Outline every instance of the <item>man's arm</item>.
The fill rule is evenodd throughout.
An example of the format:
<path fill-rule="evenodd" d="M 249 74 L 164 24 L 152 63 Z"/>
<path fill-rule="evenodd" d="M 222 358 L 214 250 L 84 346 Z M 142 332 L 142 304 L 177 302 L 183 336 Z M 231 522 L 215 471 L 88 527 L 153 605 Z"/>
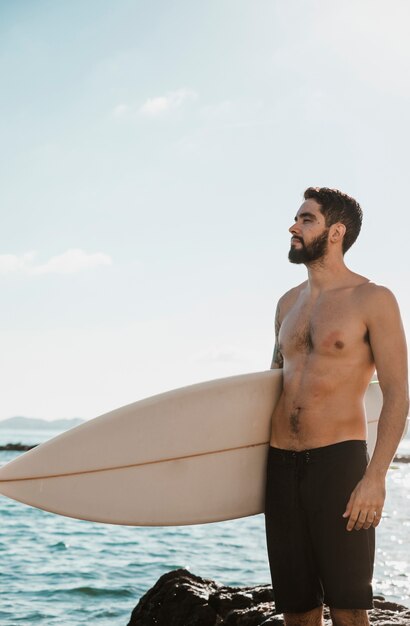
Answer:
<path fill-rule="evenodd" d="M 385 496 L 385 477 L 403 433 L 409 406 L 407 359 L 406 341 L 399 310 L 396 300 L 390 291 L 381 287 L 375 287 L 374 296 L 369 300 L 368 326 L 370 341 L 383 397 L 383 403 L 378 426 L 376 445 L 373 455 L 364 476 L 353 492 L 344 515 L 349 518 L 347 530 L 366 528 L 377 526 L 380 520 Z"/>
<path fill-rule="evenodd" d="M 271 368 L 269 369 L 276 369 L 283 368 L 283 356 L 280 350 L 278 336 L 279 338 L 280 323 L 281 325 L 280 318 L 280 300 L 277 305 L 275 319 L 275 343 L 273 355 L 272 359 Z"/>

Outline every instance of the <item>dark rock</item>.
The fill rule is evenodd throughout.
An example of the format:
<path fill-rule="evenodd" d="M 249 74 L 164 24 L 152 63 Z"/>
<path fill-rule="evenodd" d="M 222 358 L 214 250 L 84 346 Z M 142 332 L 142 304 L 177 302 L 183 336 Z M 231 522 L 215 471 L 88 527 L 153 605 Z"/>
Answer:
<path fill-rule="evenodd" d="M 275 611 L 272 588 L 268 585 L 238 588 L 220 585 L 213 581 L 196 576 L 184 569 L 178 569 L 165 574 L 157 582 L 141 599 L 133 611 L 128 626 L 278 626 L 284 624 L 282 615 L 275 615 Z M 380 626 L 410 626 L 410 609 L 401 605 L 386 601 L 381 595 L 374 598 L 374 609 L 368 612 L 370 623 Z M 324 615 L 326 626 L 331 626 L 329 610 L 325 607 Z"/>
<path fill-rule="evenodd" d="M 398 454 L 394 457 L 393 462 L 404 463 L 410 463 L 410 455 Z"/>
<path fill-rule="evenodd" d="M 37 443 L 36 445 L 28 445 L 20 443 L 9 443 L 5 445 L 0 445 L 0 451 L 20 451 L 24 452 L 30 450 L 35 447 L 36 447 Z"/>

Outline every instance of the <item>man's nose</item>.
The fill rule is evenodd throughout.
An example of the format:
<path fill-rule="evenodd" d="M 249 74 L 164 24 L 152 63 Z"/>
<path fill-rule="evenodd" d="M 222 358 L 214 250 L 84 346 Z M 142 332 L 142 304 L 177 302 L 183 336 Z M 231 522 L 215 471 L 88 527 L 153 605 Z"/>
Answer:
<path fill-rule="evenodd" d="M 296 234 L 300 232 L 300 229 L 298 227 L 296 222 L 295 221 L 288 229 L 291 234 Z"/>

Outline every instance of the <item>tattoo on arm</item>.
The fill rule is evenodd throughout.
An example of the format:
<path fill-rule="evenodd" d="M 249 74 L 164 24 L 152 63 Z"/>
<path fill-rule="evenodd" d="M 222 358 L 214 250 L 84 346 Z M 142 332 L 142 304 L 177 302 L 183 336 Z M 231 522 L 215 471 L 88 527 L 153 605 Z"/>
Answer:
<path fill-rule="evenodd" d="M 274 350 L 271 367 L 271 369 L 282 368 L 283 368 L 283 356 L 277 344 L 276 343 Z"/>
<path fill-rule="evenodd" d="M 271 365 L 271 369 L 283 368 L 283 356 L 280 350 L 278 337 L 279 335 L 280 324 L 279 319 L 280 310 L 278 304 L 275 319 L 275 338 L 276 338 L 273 356 Z"/>

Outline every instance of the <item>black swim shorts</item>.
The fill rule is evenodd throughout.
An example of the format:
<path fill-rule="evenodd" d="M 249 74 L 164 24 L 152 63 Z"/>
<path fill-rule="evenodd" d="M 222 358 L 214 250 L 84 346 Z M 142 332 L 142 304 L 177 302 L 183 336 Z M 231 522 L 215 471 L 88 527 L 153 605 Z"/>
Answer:
<path fill-rule="evenodd" d="M 270 447 L 268 461 L 265 510 L 267 545 L 275 603 L 277 613 L 306 612 L 325 603 L 332 608 L 347 609 L 372 609 L 372 581 L 375 545 L 375 528 L 346 531 L 348 519 L 342 517 L 353 490 L 365 472 L 369 459 L 365 441 L 353 440 L 313 449 L 297 452 Z"/>

